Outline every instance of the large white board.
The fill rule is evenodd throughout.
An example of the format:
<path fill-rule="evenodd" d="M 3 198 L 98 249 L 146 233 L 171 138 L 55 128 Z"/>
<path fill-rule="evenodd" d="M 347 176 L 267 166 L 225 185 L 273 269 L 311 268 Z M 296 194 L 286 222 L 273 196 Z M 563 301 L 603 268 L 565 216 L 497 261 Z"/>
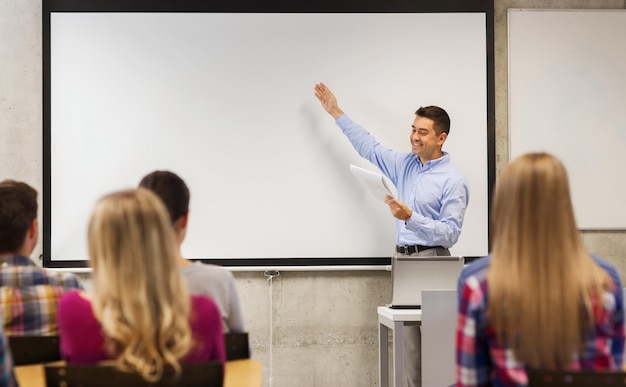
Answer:
<path fill-rule="evenodd" d="M 392 256 L 395 241 L 393 220 L 386 205 L 370 198 L 349 171 L 349 163 L 376 170 L 371 164 L 360 158 L 313 95 L 314 84 L 323 80 L 335 93 L 344 111 L 374 134 L 382 144 L 401 150 L 409 150 L 409 135 L 416 108 L 433 104 L 445 107 L 452 119 L 451 133 L 444 147 L 470 183 L 470 202 L 460 240 L 452 250 L 455 255 L 482 256 L 488 251 L 486 22 L 484 13 L 307 14 L 235 13 L 52 13 L 50 24 L 51 260 L 87 260 L 85 233 L 89 213 L 98 197 L 113 190 L 136 186 L 142 176 L 158 168 L 174 171 L 187 181 L 191 191 L 190 224 L 183 252 L 189 258 L 336 258 Z"/>
<path fill-rule="evenodd" d="M 513 9 L 508 12 L 509 82 L 509 141 L 511 158 L 530 151 L 547 151 L 561 158 L 567 167 L 578 225 L 582 229 L 626 229 L 626 204 L 623 193 L 626 188 L 623 169 L 626 164 L 626 45 L 626 10 L 541 10 Z"/>

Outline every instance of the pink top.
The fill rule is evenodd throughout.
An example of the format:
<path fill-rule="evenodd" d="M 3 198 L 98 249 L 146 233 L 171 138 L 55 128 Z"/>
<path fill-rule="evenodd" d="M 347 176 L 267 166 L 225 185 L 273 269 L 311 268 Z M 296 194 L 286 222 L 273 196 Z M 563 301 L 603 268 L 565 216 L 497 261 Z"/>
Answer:
<path fill-rule="evenodd" d="M 65 294 L 59 301 L 57 315 L 61 342 L 60 347 L 62 356 L 67 363 L 76 364 L 89 364 L 114 359 L 105 349 L 105 339 L 99 322 L 93 312 L 91 302 L 79 295 L 78 291 L 72 291 Z M 222 322 L 220 313 L 215 303 L 209 297 L 192 295 L 190 308 L 192 317 L 190 321 L 194 345 L 188 354 L 181 361 L 187 363 L 214 361 L 226 362 L 226 357 L 224 337 L 222 331 Z"/>

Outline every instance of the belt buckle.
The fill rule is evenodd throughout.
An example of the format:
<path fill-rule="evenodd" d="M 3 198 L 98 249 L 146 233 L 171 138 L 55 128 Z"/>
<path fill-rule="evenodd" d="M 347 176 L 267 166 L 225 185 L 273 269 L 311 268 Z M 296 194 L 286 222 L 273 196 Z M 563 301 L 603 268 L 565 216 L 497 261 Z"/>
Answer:
<path fill-rule="evenodd" d="M 406 245 L 402 246 L 401 246 L 403 251 L 401 252 L 404 254 L 409 255 L 410 253 L 410 246 Z"/>

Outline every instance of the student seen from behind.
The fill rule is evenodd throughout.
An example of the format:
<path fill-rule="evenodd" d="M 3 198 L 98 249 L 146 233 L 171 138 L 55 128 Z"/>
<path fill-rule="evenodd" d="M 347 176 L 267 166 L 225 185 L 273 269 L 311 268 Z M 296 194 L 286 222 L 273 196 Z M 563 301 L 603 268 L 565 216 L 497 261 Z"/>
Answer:
<path fill-rule="evenodd" d="M 168 211 L 177 241 L 177 262 L 183 276 L 187 282 L 190 293 L 207 295 L 213 299 L 220 309 L 224 324 L 225 331 L 234 332 L 245 332 L 245 327 L 242 312 L 234 279 L 230 271 L 220 266 L 193 262 L 182 257 L 181 246 L 186 236 L 189 217 L 189 208 L 190 192 L 184 180 L 175 173 L 168 171 L 154 171 L 143 178 L 139 185 L 152 191 L 163 200 Z"/>
<path fill-rule="evenodd" d="M 37 191 L 26 183 L 12 180 L 0 181 L 0 314 L 4 332 L 8 336 L 41 336 L 58 334 L 56 315 L 58 301 L 66 291 L 84 288 L 76 276 L 70 273 L 62 273 L 45 270 L 34 263 L 30 257 L 37 243 L 39 231 L 37 217 Z"/>
<path fill-rule="evenodd" d="M 147 381 L 159 380 L 165 367 L 171 367 L 178 373 L 182 362 L 226 361 L 225 347 L 219 310 L 210 298 L 198 295 L 189 296 L 177 267 L 176 246 L 167 211 L 159 198 L 146 188 L 109 193 L 98 201 L 91 215 L 88 228 L 88 248 L 93 274 L 93 293 L 69 292 L 59 302 L 58 317 L 61 335 L 61 355 L 70 364 L 91 364 L 112 359 L 119 369 L 137 372 Z"/>
<path fill-rule="evenodd" d="M 576 224 L 565 167 L 556 157 L 545 153 L 530 153 L 519 157 L 508 165 L 497 181 L 492 211 L 493 240 L 491 254 L 465 267 L 459 278 L 458 292 L 459 304 L 456 351 L 456 386 L 528 386 L 527 370 L 621 370 L 624 345 L 624 311 L 621 279 L 614 266 L 586 251 Z"/>
<path fill-rule="evenodd" d="M 18 385 L 15 377 L 13 360 L 11 354 L 8 339 L 2 331 L 2 327 L 0 325 L 0 386 L 5 387 L 13 387 Z"/>

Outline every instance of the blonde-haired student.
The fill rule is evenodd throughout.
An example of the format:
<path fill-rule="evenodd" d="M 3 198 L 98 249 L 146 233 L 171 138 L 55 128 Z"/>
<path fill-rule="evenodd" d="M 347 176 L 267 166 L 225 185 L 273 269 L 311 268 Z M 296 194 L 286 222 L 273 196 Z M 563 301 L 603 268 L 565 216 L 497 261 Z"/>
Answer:
<path fill-rule="evenodd" d="M 459 305 L 456 352 L 457 365 L 456 372 L 457 386 L 526 386 L 528 382 L 527 369 L 602 370 L 621 370 L 624 344 L 624 317 L 622 287 L 618 272 L 611 264 L 587 252 L 580 237 L 571 200 L 566 169 L 559 159 L 547 153 L 529 153 L 516 158 L 505 168 L 497 182 L 492 211 L 492 247 L 490 255 L 466 266 L 459 279 Z"/>
<path fill-rule="evenodd" d="M 61 353 L 69 364 L 95 363 L 112 359 L 120 369 L 138 372 L 147 381 L 160 380 L 165 366 L 172 366 L 178 373 L 181 362 L 226 361 L 220 312 L 212 300 L 204 296 L 189 296 L 177 267 L 175 242 L 167 211 L 159 198 L 146 188 L 110 193 L 99 200 L 92 212 L 88 229 L 88 243 L 90 262 L 93 269 L 93 294 L 74 292 L 66 294 L 60 301 L 58 312 L 61 340 Z"/>

